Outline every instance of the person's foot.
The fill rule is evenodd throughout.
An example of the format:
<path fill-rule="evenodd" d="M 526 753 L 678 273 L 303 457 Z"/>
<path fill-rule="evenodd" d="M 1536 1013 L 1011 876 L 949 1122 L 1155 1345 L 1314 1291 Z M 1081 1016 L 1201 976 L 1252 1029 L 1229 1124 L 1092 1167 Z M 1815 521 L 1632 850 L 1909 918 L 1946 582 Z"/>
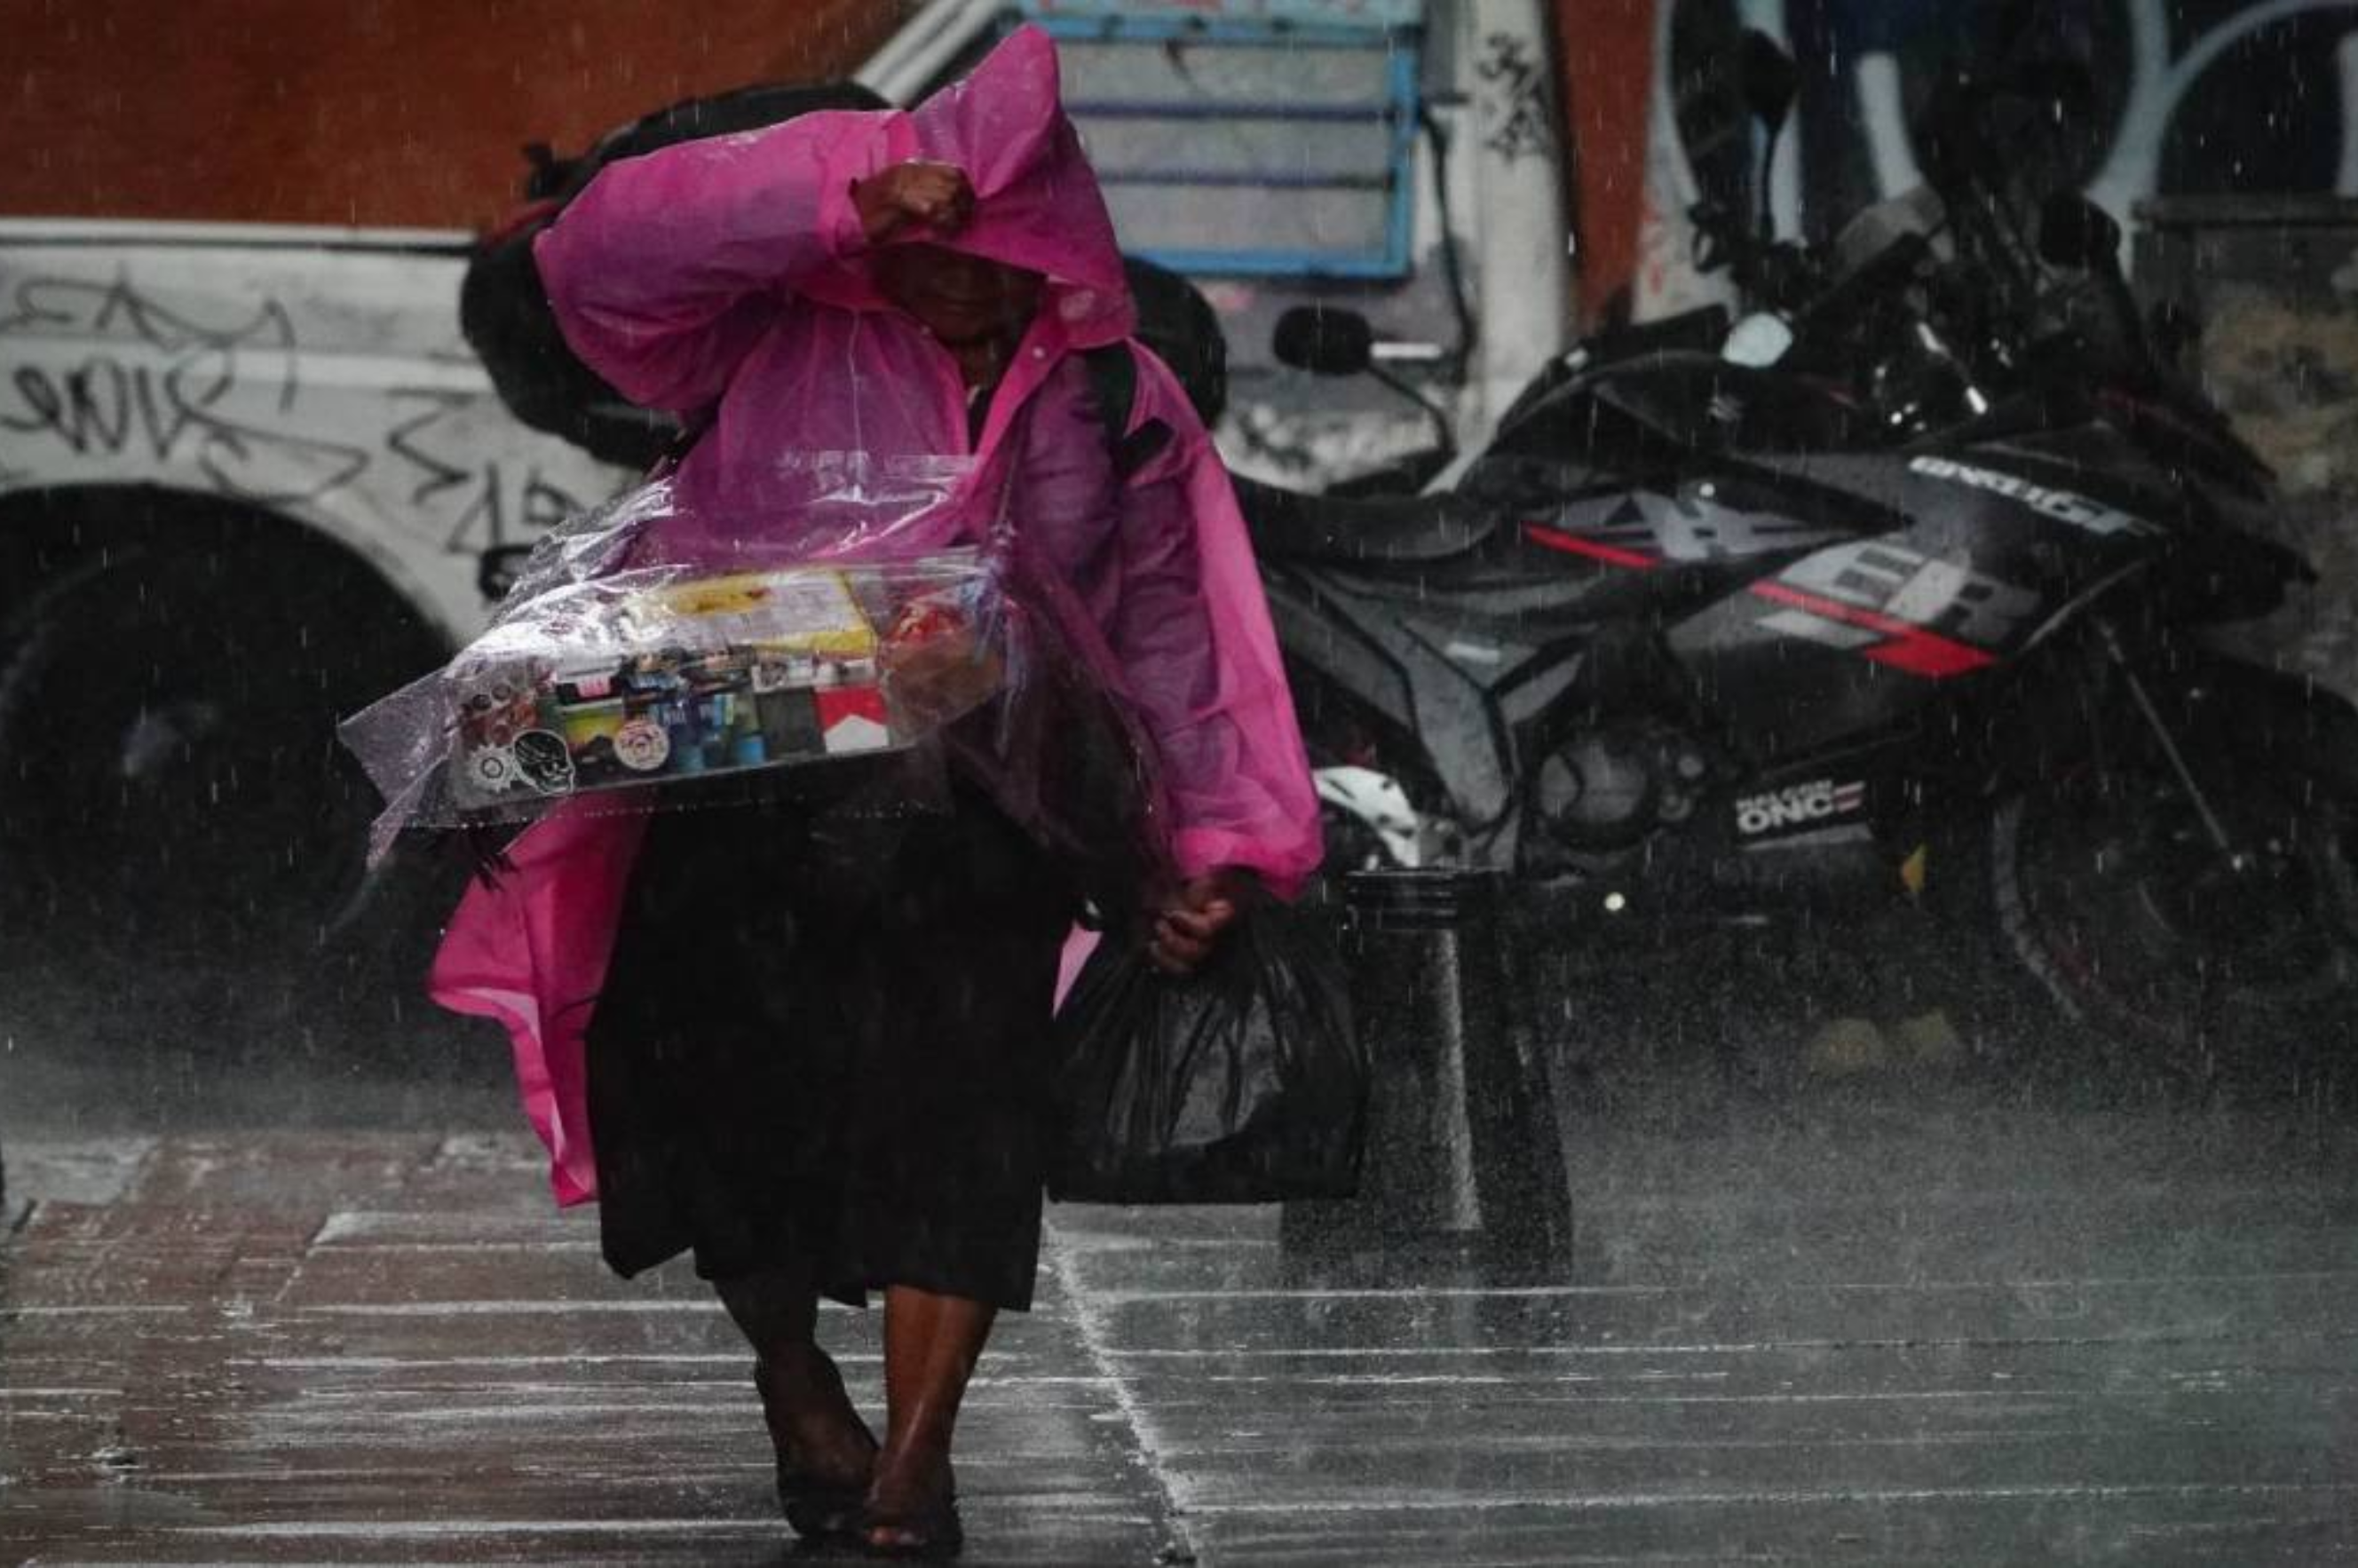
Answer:
<path fill-rule="evenodd" d="M 785 1516 L 797 1533 L 809 1537 L 847 1536 L 858 1527 L 862 1503 L 870 1488 L 877 1453 L 877 1443 L 851 1404 L 837 1367 L 824 1352 L 815 1346 L 764 1357 L 756 1364 L 754 1379 L 775 1454 L 777 1493 Z"/>
<path fill-rule="evenodd" d="M 860 1544 L 869 1554 L 881 1557 L 940 1559 L 957 1556 L 964 1541 L 957 1503 L 955 1476 L 946 1453 L 910 1450 L 879 1454 L 862 1512 Z"/>

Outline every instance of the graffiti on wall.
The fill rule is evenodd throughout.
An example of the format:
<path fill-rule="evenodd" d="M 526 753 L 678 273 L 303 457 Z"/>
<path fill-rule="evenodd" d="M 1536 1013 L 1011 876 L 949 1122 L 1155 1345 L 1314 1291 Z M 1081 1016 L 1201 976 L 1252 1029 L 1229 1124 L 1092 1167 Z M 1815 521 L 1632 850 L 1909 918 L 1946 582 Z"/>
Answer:
<path fill-rule="evenodd" d="M 24 362 L 12 367 L 0 407 L 0 429 L 23 441 L 53 440 L 76 455 L 189 463 L 217 493 L 269 505 L 308 501 L 352 481 L 368 466 L 368 451 L 347 442 L 316 439 L 253 416 L 244 405 L 289 412 L 301 398 L 300 364 L 291 317 L 276 300 L 264 300 L 247 318 L 224 326 L 196 323 L 122 279 L 107 283 L 37 276 L 20 281 L 0 308 L 0 341 L 15 336 L 82 337 L 100 346 L 67 368 Z"/>
<path fill-rule="evenodd" d="M 1555 114 L 1549 97 L 1544 62 L 1533 55 L 1528 38 L 1506 33 L 1494 33 L 1486 39 L 1475 73 L 1493 92 L 1485 102 L 1484 144 L 1509 162 L 1552 155 L 1556 147 Z"/>
<path fill-rule="evenodd" d="M 441 547 L 446 554 L 469 554 L 533 539 L 580 508 L 582 502 L 532 464 L 494 444 L 489 447 L 467 435 L 478 419 L 481 400 L 473 395 L 435 391 L 395 390 L 395 416 L 384 436 L 384 451 L 402 465 L 408 503 L 419 516 L 449 520 Z"/>
<path fill-rule="evenodd" d="M 0 384 L 0 435 L 11 461 L 0 460 L 0 490 L 47 482 L 101 482 L 146 475 L 184 479 L 209 493 L 265 509 L 301 508 L 365 488 L 391 497 L 395 514 L 454 555 L 532 537 L 579 506 L 578 497 L 514 446 L 513 427 L 484 416 L 485 395 L 466 391 L 330 388 L 305 376 L 318 360 L 299 339 L 295 308 L 266 295 L 207 319 L 124 278 L 36 276 L 18 278 L 0 295 L 0 347 L 19 349 Z"/>

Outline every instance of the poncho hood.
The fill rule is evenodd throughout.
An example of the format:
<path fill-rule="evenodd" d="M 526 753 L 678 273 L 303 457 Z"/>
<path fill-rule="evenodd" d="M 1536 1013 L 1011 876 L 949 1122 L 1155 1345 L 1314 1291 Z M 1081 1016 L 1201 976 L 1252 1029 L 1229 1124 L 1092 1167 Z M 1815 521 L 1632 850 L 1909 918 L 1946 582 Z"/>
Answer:
<path fill-rule="evenodd" d="M 1075 128 L 1061 106 L 1059 64 L 1052 39 L 1036 26 L 1018 27 L 960 81 L 941 90 L 913 111 L 882 111 L 856 115 L 872 124 L 871 136 L 858 156 L 868 175 L 912 159 L 947 163 L 964 171 L 978 198 L 972 220 L 955 235 L 915 234 L 886 243 L 925 242 L 1038 273 L 1048 281 L 1041 310 L 1069 346 L 1087 349 L 1130 337 L 1136 321 L 1114 226 Z M 841 259 L 805 287 L 815 297 L 851 309 L 889 308 L 861 254 Z M 829 194 L 849 202 L 849 189 Z"/>

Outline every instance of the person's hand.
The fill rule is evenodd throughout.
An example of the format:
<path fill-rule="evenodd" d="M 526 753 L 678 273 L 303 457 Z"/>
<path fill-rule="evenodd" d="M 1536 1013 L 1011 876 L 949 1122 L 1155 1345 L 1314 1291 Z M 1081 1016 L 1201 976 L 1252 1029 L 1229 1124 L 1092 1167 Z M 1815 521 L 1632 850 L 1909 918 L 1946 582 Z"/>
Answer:
<path fill-rule="evenodd" d="M 1242 868 L 1226 867 L 1185 882 L 1160 901 L 1148 949 L 1150 960 L 1162 971 L 1177 977 L 1191 974 L 1209 958 L 1220 937 L 1259 895 L 1260 884 L 1254 873 Z"/>
<path fill-rule="evenodd" d="M 971 216 L 977 198 L 964 171 L 946 163 L 914 160 L 892 166 L 852 186 L 852 200 L 870 244 L 881 243 L 915 227 L 947 235 L 963 227 Z"/>

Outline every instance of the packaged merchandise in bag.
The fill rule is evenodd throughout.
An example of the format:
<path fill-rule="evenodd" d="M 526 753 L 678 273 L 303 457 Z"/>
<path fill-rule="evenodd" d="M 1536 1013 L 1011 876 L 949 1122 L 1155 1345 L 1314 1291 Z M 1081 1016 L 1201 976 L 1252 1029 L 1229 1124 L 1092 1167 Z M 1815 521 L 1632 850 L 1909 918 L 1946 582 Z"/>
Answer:
<path fill-rule="evenodd" d="M 538 543 L 488 629 L 445 665 L 345 721 L 340 731 L 387 799 L 371 844 L 380 857 L 404 828 L 442 829 L 526 821 L 570 800 L 595 811 L 640 812 L 716 800 L 683 784 L 911 751 L 989 708 L 992 735 L 1034 729 L 1027 619 L 1010 595 L 1003 552 L 970 542 L 1005 533 L 1003 517 L 970 525 L 962 460 L 886 460 L 858 453 L 795 453 L 775 463 L 758 514 L 698 513 L 661 477 L 564 523 Z"/>
<path fill-rule="evenodd" d="M 979 556 L 968 550 L 875 564 L 784 567 L 684 579 L 665 569 L 600 579 L 594 592 L 559 590 L 496 627 L 455 660 L 444 678 L 449 707 L 450 803 L 460 812 L 526 811 L 548 798 L 773 768 L 910 746 L 1000 695 L 1007 670 L 996 579 Z"/>
<path fill-rule="evenodd" d="M 1107 937 L 1086 963 L 1058 1019 L 1062 1144 L 1048 1190 L 1059 1200 L 1125 1204 L 1226 1204 L 1350 1197 L 1357 1185 L 1371 1068 L 1353 1025 L 1340 962 L 1316 914 L 1266 903 L 1245 916 L 1200 971 L 1179 979 L 1157 970 L 1137 942 Z"/>

